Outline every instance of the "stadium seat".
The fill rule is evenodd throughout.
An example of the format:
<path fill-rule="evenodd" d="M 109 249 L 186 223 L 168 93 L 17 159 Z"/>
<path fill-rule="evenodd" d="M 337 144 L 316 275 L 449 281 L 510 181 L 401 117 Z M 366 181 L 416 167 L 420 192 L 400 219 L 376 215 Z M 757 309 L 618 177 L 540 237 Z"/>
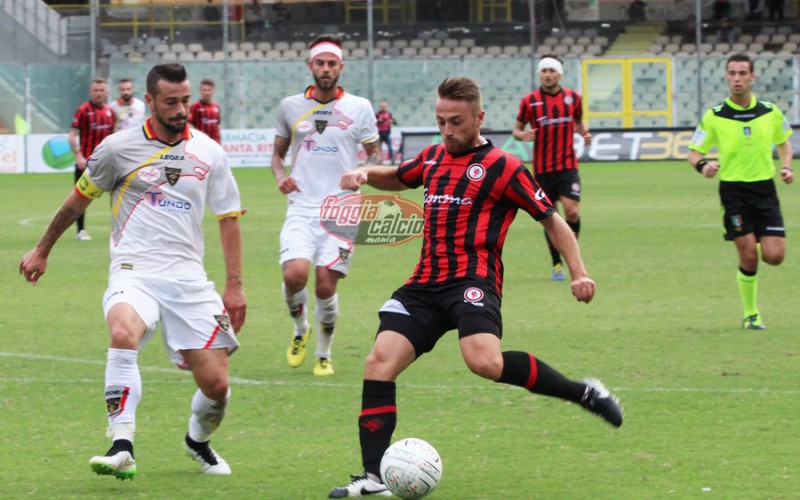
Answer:
<path fill-rule="evenodd" d="M 256 49 L 259 50 L 263 51 L 267 51 L 272 49 L 272 43 L 267 41 L 261 41 L 263 42 L 258 42 L 256 45 Z"/>
<path fill-rule="evenodd" d="M 172 52 L 166 52 L 160 55 L 163 61 L 168 62 L 177 62 L 178 60 L 178 56 L 176 53 Z"/>
<path fill-rule="evenodd" d="M 486 48 L 481 46 L 474 46 L 470 48 L 470 55 L 475 56 L 482 56 L 486 54 Z"/>
<path fill-rule="evenodd" d="M 506 55 L 513 56 L 518 55 L 520 51 L 519 46 L 513 45 L 507 45 L 502 48 L 502 53 Z"/>
<path fill-rule="evenodd" d="M 225 59 L 225 52 L 223 51 L 215 51 L 213 54 L 213 60 L 217 61 L 221 61 Z"/>
<path fill-rule="evenodd" d="M 204 50 L 202 44 L 198 43 L 191 43 L 187 45 L 187 50 L 190 52 L 194 53 L 198 53 Z"/>
<path fill-rule="evenodd" d="M 281 53 L 283 59 L 293 60 L 300 59 L 301 59 L 301 54 L 299 51 L 292 49 L 286 49 L 288 50 L 283 50 Z M 352 49 L 355 50 L 359 50 L 357 49 Z"/>
<path fill-rule="evenodd" d="M 757 54 L 763 52 L 764 50 L 764 44 L 756 42 L 752 42 L 749 46 L 747 50 L 748 52 Z"/>
<path fill-rule="evenodd" d="M 499 56 L 503 53 L 503 49 L 501 46 L 497 45 L 491 45 L 486 48 L 486 55 L 489 56 Z"/>
<path fill-rule="evenodd" d="M 344 40 L 341 45 L 343 49 L 347 50 L 351 50 L 357 48 L 358 48 L 358 42 L 353 40 Z"/>
<path fill-rule="evenodd" d="M 197 61 L 212 61 L 213 59 L 213 55 L 210 51 L 206 51 L 202 50 L 197 53 L 196 58 Z"/>
<path fill-rule="evenodd" d="M 397 39 L 392 42 L 393 46 L 393 47 L 397 48 L 402 49 L 409 47 L 409 44 L 408 40 L 402 39 Z"/>
<path fill-rule="evenodd" d="M 412 47 L 406 47 L 402 49 L 401 56 L 404 57 L 416 57 L 417 53 L 417 49 Z"/>
<path fill-rule="evenodd" d="M 349 55 L 352 58 L 356 59 L 360 59 L 367 58 L 367 50 L 364 48 L 359 47 L 354 49 L 350 50 Z"/>
<path fill-rule="evenodd" d="M 767 42 L 762 42 L 764 43 L 779 44 L 783 44 L 787 42 L 788 38 L 786 34 L 778 33 L 774 34 L 776 35 L 772 35 L 771 39 Z"/>
<path fill-rule="evenodd" d="M 170 45 L 170 52 L 178 53 L 183 52 L 187 50 L 186 44 L 178 42 Z"/>
<path fill-rule="evenodd" d="M 375 42 L 375 48 L 386 49 L 390 48 L 392 46 L 392 42 L 389 40 L 382 39 Z"/>
<path fill-rule="evenodd" d="M 519 55 L 522 56 L 530 56 L 532 53 L 532 47 L 529 45 L 524 45 L 519 47 Z"/>
<path fill-rule="evenodd" d="M 776 32 L 777 34 L 790 35 L 793 33 L 793 28 L 790 26 L 781 26 L 777 28 Z"/>
<path fill-rule="evenodd" d="M 247 56 L 248 60 L 252 60 L 257 61 L 264 60 L 265 56 L 263 51 L 256 49 L 248 52 L 247 51 Z"/>
<path fill-rule="evenodd" d="M 444 47 L 439 47 L 435 49 L 435 55 L 439 57 L 448 57 L 452 55 L 452 50 L 450 47 L 446 47 L 442 46 Z"/>
<path fill-rule="evenodd" d="M 188 62 L 195 61 L 196 59 L 195 54 L 191 52 L 182 52 L 177 54 L 178 58 L 178 61 L 183 62 Z"/>
<path fill-rule="evenodd" d="M 427 47 L 436 48 L 443 46 L 443 41 L 437 38 L 433 38 L 426 41 L 426 45 Z"/>
<path fill-rule="evenodd" d="M 760 43 L 765 44 L 770 42 L 770 35 L 763 34 L 759 34 L 755 36 L 753 41 L 756 42 Z M 739 40 L 743 42 L 745 41 L 743 40 Z"/>
<path fill-rule="evenodd" d="M 241 42 L 239 45 L 239 50 L 242 51 L 247 52 L 251 51 L 255 49 L 255 44 L 252 42 Z"/>
<path fill-rule="evenodd" d="M 459 40 L 454 38 L 450 38 L 443 40 L 443 46 L 446 47 L 451 48 L 451 49 L 459 46 L 460 44 Z"/>
<path fill-rule="evenodd" d="M 425 40 L 419 39 L 413 39 L 408 42 L 408 46 L 414 48 L 418 50 L 421 48 L 425 47 Z"/>
<path fill-rule="evenodd" d="M 434 55 L 435 51 L 436 50 L 432 47 L 423 47 L 419 49 L 418 50 L 418 55 L 421 57 L 430 57 Z"/>
<path fill-rule="evenodd" d="M 265 59 L 270 60 L 279 60 L 283 57 L 281 51 L 275 49 L 271 49 L 271 50 L 266 51 L 264 55 Z"/>
<path fill-rule="evenodd" d="M 452 48 L 452 54 L 455 56 L 465 56 L 469 55 L 470 51 L 471 50 L 467 47 L 459 46 L 460 47 L 456 47 Z"/>
<path fill-rule="evenodd" d="M 278 41 L 280 42 L 276 42 L 273 46 L 273 49 L 280 51 L 282 51 L 290 49 L 290 46 L 288 42 L 282 41 Z"/>
<path fill-rule="evenodd" d="M 476 46 L 476 43 L 474 39 L 470 38 L 465 38 L 460 41 L 460 46 L 467 47 L 472 47 Z"/>
<path fill-rule="evenodd" d="M 143 57 L 144 61 L 160 61 L 161 59 L 161 54 L 154 52 L 150 51 L 152 52 L 147 52 L 143 54 Z"/>
<path fill-rule="evenodd" d="M 238 61 L 248 60 L 247 59 L 247 54 L 245 51 L 241 50 L 237 50 L 232 52 L 231 53 L 231 60 Z"/>

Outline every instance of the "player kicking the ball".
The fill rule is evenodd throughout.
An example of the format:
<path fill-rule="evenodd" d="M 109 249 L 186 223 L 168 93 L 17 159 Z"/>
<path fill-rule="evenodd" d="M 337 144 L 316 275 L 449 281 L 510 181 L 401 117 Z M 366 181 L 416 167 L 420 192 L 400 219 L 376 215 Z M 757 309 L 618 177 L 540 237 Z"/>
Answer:
<path fill-rule="evenodd" d="M 135 414 L 143 391 L 137 359 L 139 350 L 152 337 L 160 320 L 163 340 L 172 360 L 181 368 L 191 370 L 198 388 L 193 397 L 185 449 L 206 474 L 231 474 L 230 466 L 210 447 L 209 438 L 223 419 L 230 395 L 228 357 L 239 345 L 235 335 L 245 321 L 246 302 L 242 287 L 241 260 L 241 236 L 238 218 L 242 214 L 239 193 L 222 148 L 206 135 L 186 127 L 191 87 L 184 67 L 179 64 L 161 64 L 149 70 L 146 99 L 152 116 L 143 127 L 124 130 L 107 137 L 93 152 L 85 172 L 53 218 L 39 243 L 23 257 L 19 270 L 34 286 L 46 271 L 48 256 L 57 240 L 94 199 L 109 191 L 111 198 L 112 225 L 110 277 L 102 303 L 111 336 L 105 375 L 105 401 L 112 444 L 106 455 L 91 457 L 90 466 L 95 473 L 130 480 L 137 474 L 134 452 Z M 203 267 L 204 242 L 202 224 L 205 205 L 209 206 L 219 221 L 227 279 L 223 297 L 218 296 Z"/>
<path fill-rule="evenodd" d="M 468 77 L 457 77 L 444 80 L 439 87 L 435 112 L 443 143 L 430 146 L 398 168 L 378 166 L 363 168 L 343 175 L 341 188 L 354 190 L 364 183 L 380 189 L 397 191 L 422 186 L 425 190 L 425 222 L 420 260 L 411 278 L 379 309 L 380 325 L 373 349 L 366 359 L 362 393 L 362 408 L 358 422 L 364 474 L 328 493 L 331 498 L 389 495 L 380 477 L 380 460 L 388 447 L 397 422 L 396 378 L 422 354 L 429 352 L 447 331 L 457 329 L 462 356 L 470 370 L 483 378 L 524 388 L 531 392 L 572 401 L 617 427 L 622 425 L 624 415 L 616 397 L 594 379 L 574 382 L 526 351 L 501 351 L 502 321 L 500 310 L 503 278 L 502 248 L 510 225 L 519 208 L 541 223 L 569 265 L 572 293 L 578 301 L 589 303 L 595 294 L 595 284 L 586 272 L 575 236 L 528 171 L 516 158 L 498 149 L 479 134 L 484 115 L 478 83 Z"/>

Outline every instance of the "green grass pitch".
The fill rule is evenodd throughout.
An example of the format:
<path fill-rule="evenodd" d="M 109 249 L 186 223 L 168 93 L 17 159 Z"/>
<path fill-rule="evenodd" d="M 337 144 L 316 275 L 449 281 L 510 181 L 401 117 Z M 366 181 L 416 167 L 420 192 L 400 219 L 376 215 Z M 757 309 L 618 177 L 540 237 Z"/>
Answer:
<path fill-rule="evenodd" d="M 398 379 L 398 437 L 419 437 L 436 446 L 444 462 L 443 480 L 431 499 L 503 499 L 796 498 L 800 489 L 800 333 L 800 288 L 800 186 L 778 185 L 789 235 L 786 261 L 779 267 L 760 267 L 760 305 L 768 330 L 757 333 L 741 331 L 735 249 L 721 238 L 716 181 L 705 180 L 684 163 L 637 163 L 584 164 L 581 248 L 590 273 L 597 283 L 597 298 L 589 305 L 574 302 L 568 284 L 549 281 L 550 263 L 540 226 L 521 213 L 513 226 L 505 248 L 504 349 L 527 350 L 573 378 L 596 376 L 619 395 L 626 409 L 626 423 L 618 431 L 574 405 L 480 379 L 465 368 L 452 332 Z M 205 477 L 181 449 L 194 387 L 190 375 L 172 368 L 159 341 L 149 344 L 140 355 L 144 392 L 139 409 L 136 442 L 137 478 L 123 482 L 90 473 L 88 459 L 107 450 L 103 382 L 107 335 L 100 302 L 108 273 L 108 197 L 95 202 L 86 215 L 93 242 L 76 242 L 72 228 L 53 249 L 48 270 L 37 287 L 30 287 L 18 273 L 19 258 L 35 243 L 71 185 L 71 175 L 2 175 L 2 343 L 0 347 L 0 492 L 2 498 L 109 498 L 115 495 L 143 498 L 321 499 L 360 469 L 356 420 L 359 411 L 363 360 L 372 345 L 380 305 L 410 274 L 418 256 L 420 239 L 395 247 L 358 247 L 350 276 L 340 284 L 341 316 L 334 345 L 335 377 L 314 378 L 310 361 L 294 370 L 284 361 L 291 328 L 281 296 L 277 240 L 286 205 L 267 169 L 236 170 L 247 215 L 242 219 L 248 316 L 240 337 L 242 348 L 232 357 L 233 397 L 226 419 L 211 441 L 234 469 L 231 477 Z M 216 222 L 207 217 L 206 262 L 213 281 L 224 283 Z M 412 190 L 404 195 L 419 203 L 422 192 Z"/>

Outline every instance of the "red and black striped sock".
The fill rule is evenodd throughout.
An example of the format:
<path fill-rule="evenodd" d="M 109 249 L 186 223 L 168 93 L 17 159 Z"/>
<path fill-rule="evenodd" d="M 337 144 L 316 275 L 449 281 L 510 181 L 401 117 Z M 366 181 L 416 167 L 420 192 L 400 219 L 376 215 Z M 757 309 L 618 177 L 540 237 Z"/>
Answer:
<path fill-rule="evenodd" d="M 391 438 L 395 428 L 397 416 L 396 403 L 396 382 L 390 382 L 371 380 L 363 380 L 362 409 L 358 420 L 362 459 L 362 463 L 366 472 L 380 476 L 380 461 L 385 451 L 391 443 Z"/>
<path fill-rule="evenodd" d="M 563 375 L 529 353 L 518 351 L 506 351 L 502 353 L 504 365 L 501 377 L 497 382 L 524 387 L 531 392 L 559 398 L 575 402 L 580 402 L 586 388 L 585 384 L 569 380 Z"/>

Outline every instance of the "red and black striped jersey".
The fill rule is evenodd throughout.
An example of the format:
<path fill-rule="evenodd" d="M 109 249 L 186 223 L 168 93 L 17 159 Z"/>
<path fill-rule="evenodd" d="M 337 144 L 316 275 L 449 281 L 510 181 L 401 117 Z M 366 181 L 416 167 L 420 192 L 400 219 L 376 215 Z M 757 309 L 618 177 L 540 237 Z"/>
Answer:
<path fill-rule="evenodd" d="M 498 293 L 502 293 L 503 267 L 501 257 L 503 245 L 510 225 L 520 207 L 537 220 L 549 217 L 554 211 L 553 205 L 538 185 L 530 172 L 517 158 L 488 143 L 457 155 L 447 153 L 443 144 L 429 146 L 413 159 L 403 163 L 396 174 L 401 182 L 411 188 L 423 186 L 425 221 L 420 259 L 413 274 L 406 284 L 439 284 L 450 280 L 467 277 L 479 277 L 495 284 Z"/>
<path fill-rule="evenodd" d="M 86 101 L 77 108 L 71 127 L 78 130 L 81 153 L 85 158 L 89 158 L 95 147 L 104 139 L 114 131 L 116 116 L 114 110 L 106 103 L 99 107 L 95 105 L 90 101 Z"/>
<path fill-rule="evenodd" d="M 217 142 L 221 144 L 221 135 L 220 130 L 221 116 L 221 112 L 218 104 L 213 102 L 207 104 L 201 101 L 197 101 L 191 105 L 188 122 L 196 129 L 202 131 Z"/>
<path fill-rule="evenodd" d="M 556 94 L 550 94 L 540 88 L 523 97 L 517 118 L 519 122 L 530 125 L 532 129 L 536 129 L 536 136 L 533 147 L 533 160 L 534 172 L 538 174 L 568 169 L 578 169 L 578 163 L 574 150 L 574 136 L 576 123 L 580 123 L 582 119 L 582 100 L 580 94 L 571 89 L 562 87 Z"/>

